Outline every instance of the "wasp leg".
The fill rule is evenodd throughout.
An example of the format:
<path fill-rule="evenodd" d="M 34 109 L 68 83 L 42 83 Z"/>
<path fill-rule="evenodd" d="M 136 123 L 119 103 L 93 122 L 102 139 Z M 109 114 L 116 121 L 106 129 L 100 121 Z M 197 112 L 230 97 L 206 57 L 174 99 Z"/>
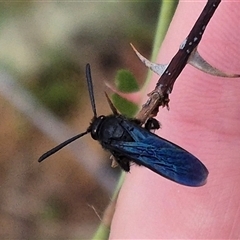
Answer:
<path fill-rule="evenodd" d="M 159 121 L 154 118 L 149 118 L 145 124 L 145 129 L 147 129 L 149 131 L 154 130 L 158 130 L 161 126 L 159 122 Z"/>
<path fill-rule="evenodd" d="M 129 159 L 128 159 L 125 157 L 121 155 L 115 153 L 111 156 L 114 156 L 110 159 L 114 159 L 114 162 L 118 162 L 117 163 L 124 171 L 129 172 L 130 170 L 130 163 Z"/>

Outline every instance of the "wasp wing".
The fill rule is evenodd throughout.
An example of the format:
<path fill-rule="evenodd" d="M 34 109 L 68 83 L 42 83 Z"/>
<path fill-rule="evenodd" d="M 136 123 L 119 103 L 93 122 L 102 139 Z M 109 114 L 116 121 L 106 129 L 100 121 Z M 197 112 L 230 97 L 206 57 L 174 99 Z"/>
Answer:
<path fill-rule="evenodd" d="M 189 186 L 200 186 L 205 184 L 208 175 L 208 171 L 201 161 L 194 156 L 190 153 L 175 144 L 168 141 L 150 132 L 145 129 L 138 126 L 127 121 L 120 123 L 128 132 L 134 140 L 134 142 L 130 142 L 120 141 L 115 140 L 111 141 L 111 149 L 117 152 L 122 153 L 127 157 L 132 160 L 139 165 L 142 165 L 163 176 L 178 183 Z"/>

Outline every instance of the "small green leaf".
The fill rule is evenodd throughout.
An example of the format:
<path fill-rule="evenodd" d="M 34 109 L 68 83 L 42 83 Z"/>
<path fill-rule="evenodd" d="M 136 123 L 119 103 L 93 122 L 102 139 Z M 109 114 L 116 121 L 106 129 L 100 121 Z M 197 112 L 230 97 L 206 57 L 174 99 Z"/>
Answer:
<path fill-rule="evenodd" d="M 139 90 L 139 87 L 137 82 L 135 78 L 131 72 L 123 69 L 118 71 L 116 76 L 115 79 L 115 84 L 118 90 L 122 92 L 127 92 L 127 93 L 131 92 L 135 92 Z"/>
<path fill-rule="evenodd" d="M 125 116 L 130 117 L 130 118 L 135 116 L 139 108 L 137 105 L 125 99 L 117 94 L 113 94 L 112 96 L 112 100 L 114 105 L 120 113 L 124 115 Z"/>
<path fill-rule="evenodd" d="M 129 93 L 138 91 L 139 87 L 137 82 L 135 78 L 131 72 L 127 70 L 119 70 L 117 73 L 115 80 L 115 84 L 117 89 L 121 92 Z M 132 102 L 127 100 L 115 93 L 112 96 L 112 100 L 114 105 L 120 113 L 128 117 L 133 117 L 137 112 L 139 108 L 136 104 Z"/>

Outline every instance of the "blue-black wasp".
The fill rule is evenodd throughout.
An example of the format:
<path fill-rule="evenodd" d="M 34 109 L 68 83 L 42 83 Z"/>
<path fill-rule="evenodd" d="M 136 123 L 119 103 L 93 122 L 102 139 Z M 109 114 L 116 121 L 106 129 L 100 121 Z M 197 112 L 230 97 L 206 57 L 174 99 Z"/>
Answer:
<path fill-rule="evenodd" d="M 91 133 L 92 138 L 99 141 L 103 148 L 107 150 L 112 154 L 119 165 L 124 171 L 129 172 L 130 170 L 130 163 L 133 162 L 139 165 L 143 165 L 156 173 L 168 179 L 187 186 L 200 186 L 205 184 L 208 173 L 207 169 L 200 160 L 182 148 L 160 137 L 149 131 L 152 128 L 158 128 L 159 125 L 156 119 L 151 119 L 145 124 L 145 128 L 140 126 L 140 122 L 136 119 L 129 119 L 119 114 L 107 95 L 106 96 L 113 114 L 106 116 L 97 116 L 93 88 L 90 65 L 86 64 L 86 76 L 91 104 L 94 116 L 90 124 L 86 131 L 71 138 L 43 154 L 38 161 L 41 162 L 48 157 L 75 140 L 89 133 Z"/>

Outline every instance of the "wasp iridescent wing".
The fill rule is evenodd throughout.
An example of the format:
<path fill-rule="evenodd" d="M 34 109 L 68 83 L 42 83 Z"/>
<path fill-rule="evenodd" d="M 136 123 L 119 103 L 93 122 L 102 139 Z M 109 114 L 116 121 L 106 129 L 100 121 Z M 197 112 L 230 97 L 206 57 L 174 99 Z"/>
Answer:
<path fill-rule="evenodd" d="M 208 175 L 208 171 L 202 162 L 190 153 L 175 144 L 168 141 L 128 121 L 123 121 L 121 124 L 124 129 L 128 131 L 128 132 L 134 140 L 130 142 L 112 140 L 110 145 L 112 150 L 118 153 L 124 153 L 124 156 L 127 157 L 138 165 L 142 165 L 163 176 L 164 177 L 181 184 L 189 186 L 200 186 L 205 184 Z"/>

